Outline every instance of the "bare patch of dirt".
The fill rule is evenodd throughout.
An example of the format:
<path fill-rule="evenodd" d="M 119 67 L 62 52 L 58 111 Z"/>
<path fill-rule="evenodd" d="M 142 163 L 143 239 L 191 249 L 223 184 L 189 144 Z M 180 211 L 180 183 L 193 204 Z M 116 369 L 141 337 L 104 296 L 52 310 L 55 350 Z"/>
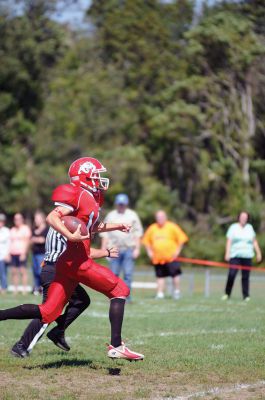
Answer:
<path fill-rule="evenodd" d="M 120 400 L 130 400 L 134 399 L 141 400 L 162 400 L 166 399 L 187 400 L 203 399 L 216 400 L 265 400 L 265 382 L 261 381 L 253 384 L 230 384 L 222 385 L 217 376 L 208 377 L 208 383 L 199 383 L 195 384 L 191 374 L 176 372 L 160 377 L 150 374 L 144 374 L 140 371 L 134 371 L 133 375 L 123 375 L 122 368 L 107 368 L 103 369 L 83 368 L 68 368 L 63 366 L 59 368 L 41 368 L 23 369 L 19 375 L 11 372 L 0 372 L 0 399 L 8 398 L 10 400 L 23 399 L 45 400 L 49 399 L 80 400 L 107 400 L 111 399 Z M 3 397 L 3 393 L 7 392 L 8 396 Z"/>

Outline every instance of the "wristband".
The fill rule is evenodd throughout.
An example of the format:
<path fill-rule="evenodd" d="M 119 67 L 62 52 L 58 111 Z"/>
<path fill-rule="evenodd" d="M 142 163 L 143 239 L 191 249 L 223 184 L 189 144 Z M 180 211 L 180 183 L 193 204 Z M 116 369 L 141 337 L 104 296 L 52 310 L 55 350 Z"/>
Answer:
<path fill-rule="evenodd" d="M 107 257 L 110 257 L 110 249 L 105 249 L 109 252 L 108 253 Z"/>

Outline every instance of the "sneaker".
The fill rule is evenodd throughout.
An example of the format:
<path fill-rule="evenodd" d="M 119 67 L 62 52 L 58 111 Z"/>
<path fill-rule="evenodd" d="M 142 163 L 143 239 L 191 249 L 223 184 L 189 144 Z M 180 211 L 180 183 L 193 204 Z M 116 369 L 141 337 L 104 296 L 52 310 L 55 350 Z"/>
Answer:
<path fill-rule="evenodd" d="M 226 301 L 229 300 L 229 296 L 226 294 L 224 294 L 221 298 L 222 301 Z"/>
<path fill-rule="evenodd" d="M 244 298 L 243 301 L 245 302 L 249 302 L 250 301 L 250 297 L 248 296 Z"/>
<path fill-rule="evenodd" d="M 156 295 L 155 299 L 164 299 L 165 297 L 163 292 L 158 292 Z"/>
<path fill-rule="evenodd" d="M 64 335 L 64 333 L 57 328 L 59 327 L 55 327 L 47 333 L 47 337 L 58 347 L 63 350 L 68 352 L 70 349 L 70 347 L 66 341 Z"/>
<path fill-rule="evenodd" d="M 43 290 L 42 287 L 34 287 L 32 293 L 32 294 L 36 296 L 41 295 L 42 295 Z"/>
<path fill-rule="evenodd" d="M 174 300 L 179 300 L 180 298 L 180 290 L 176 290 L 173 292 L 173 296 L 172 296 Z"/>
<path fill-rule="evenodd" d="M 23 344 L 24 343 L 18 342 L 12 347 L 12 348 L 10 352 L 14 357 L 24 358 L 29 356 L 29 353 Z"/>
<path fill-rule="evenodd" d="M 119 347 L 116 347 L 116 348 L 111 345 L 108 345 L 108 351 L 107 356 L 113 359 L 125 359 L 129 361 L 135 361 L 142 360 L 144 359 L 144 355 L 140 354 L 141 353 L 134 352 L 129 349 L 125 345 L 123 342 Z"/>

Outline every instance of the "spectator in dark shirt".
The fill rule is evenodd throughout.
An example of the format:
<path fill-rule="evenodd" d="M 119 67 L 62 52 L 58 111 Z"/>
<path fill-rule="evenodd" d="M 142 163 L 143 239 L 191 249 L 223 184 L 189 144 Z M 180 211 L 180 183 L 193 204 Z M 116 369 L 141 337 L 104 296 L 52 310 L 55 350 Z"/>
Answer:
<path fill-rule="evenodd" d="M 40 211 L 36 211 L 34 218 L 34 226 L 31 240 L 32 246 L 32 266 L 34 282 L 33 293 L 37 295 L 37 294 L 42 292 L 41 281 L 40 274 L 41 276 L 41 264 L 44 258 L 45 252 L 45 242 L 48 231 L 48 227 L 47 227 L 44 213 Z"/>

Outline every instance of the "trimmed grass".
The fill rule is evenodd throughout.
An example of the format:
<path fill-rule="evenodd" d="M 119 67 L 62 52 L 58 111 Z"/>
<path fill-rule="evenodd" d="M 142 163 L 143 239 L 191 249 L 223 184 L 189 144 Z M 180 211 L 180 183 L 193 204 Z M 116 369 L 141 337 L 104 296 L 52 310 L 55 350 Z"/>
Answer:
<path fill-rule="evenodd" d="M 265 399 L 265 386 L 263 381 L 265 374 L 264 360 L 265 346 L 264 338 L 265 332 L 264 314 L 265 308 L 264 283 L 257 282 L 252 285 L 253 296 L 250 303 L 243 303 L 237 287 L 234 299 L 225 303 L 220 300 L 224 282 L 214 282 L 215 294 L 207 299 L 202 296 L 203 286 L 203 278 L 200 274 L 197 278 L 200 285 L 193 296 L 187 295 L 178 301 L 174 301 L 170 298 L 163 300 L 154 300 L 152 290 L 134 290 L 134 303 L 127 305 L 123 331 L 125 341 L 134 349 L 145 354 L 145 361 L 136 363 L 109 360 L 106 356 L 105 342 L 109 340 L 108 303 L 103 296 L 91 291 L 92 304 L 76 322 L 67 330 L 67 338 L 71 346 L 71 352 L 65 353 L 56 348 L 45 336 L 27 359 L 15 359 L 9 353 L 9 349 L 22 333 L 28 321 L 3 321 L 0 326 L 0 400 L 26 399 L 93 400 L 170 399 L 194 399 L 199 397 L 205 399 Z M 11 307 L 23 302 L 38 302 L 37 298 L 31 295 L 14 297 L 10 294 L 1 297 L 1 308 Z M 214 388 L 219 388 L 216 392 L 203 393 Z M 236 386 L 240 384 L 250 384 L 246 387 Z"/>

